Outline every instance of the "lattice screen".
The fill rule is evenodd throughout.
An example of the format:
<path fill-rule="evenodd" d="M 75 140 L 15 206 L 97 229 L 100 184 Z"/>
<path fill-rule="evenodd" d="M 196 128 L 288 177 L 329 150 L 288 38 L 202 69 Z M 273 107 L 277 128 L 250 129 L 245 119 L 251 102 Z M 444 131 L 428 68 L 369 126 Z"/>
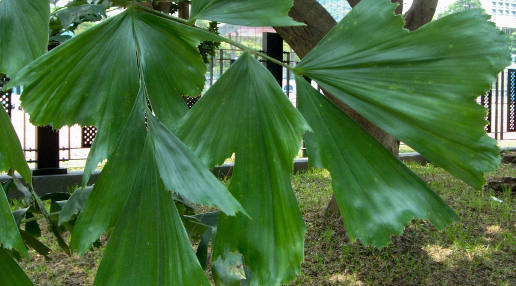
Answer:
<path fill-rule="evenodd" d="M 183 96 L 183 98 L 189 109 L 191 109 L 200 98 L 201 97 L 193 97 Z"/>
<path fill-rule="evenodd" d="M 507 132 L 516 131 L 516 69 L 508 69 L 507 90 L 507 101 L 508 106 L 507 115 Z"/>
<path fill-rule="evenodd" d="M 81 142 L 82 148 L 90 148 L 92 145 L 94 141 L 95 137 L 97 133 L 97 128 L 94 126 L 89 126 L 85 127 L 82 127 L 82 135 Z"/>
<path fill-rule="evenodd" d="M 8 114 L 10 117 L 11 115 L 12 104 L 11 99 L 11 90 L 5 91 L 5 92 L 1 90 L 3 86 L 7 83 L 8 79 L 4 76 L 1 76 L 0 74 L 0 103 L 1 105 Z"/>
<path fill-rule="evenodd" d="M 481 96 L 480 101 L 481 99 L 481 105 L 487 109 L 486 119 L 487 123 L 486 127 L 485 125 L 485 130 L 487 133 L 491 132 L 491 110 L 492 96 L 492 92 L 490 89 L 485 95 Z"/>

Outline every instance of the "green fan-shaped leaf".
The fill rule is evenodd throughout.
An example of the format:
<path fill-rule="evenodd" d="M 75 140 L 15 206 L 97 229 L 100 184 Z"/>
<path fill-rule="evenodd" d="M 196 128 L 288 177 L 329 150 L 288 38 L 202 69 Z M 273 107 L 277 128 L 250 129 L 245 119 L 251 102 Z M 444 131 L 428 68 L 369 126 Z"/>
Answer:
<path fill-rule="evenodd" d="M 1 271 L 0 278 L 0 285 L 5 286 L 32 286 L 33 284 L 24 272 L 10 256 L 6 251 L 0 248 L 0 267 Z"/>
<path fill-rule="evenodd" d="M 191 202 L 219 207 L 225 213 L 232 215 L 238 211 L 242 211 L 240 204 L 234 199 L 226 188 L 209 171 L 182 142 L 159 121 L 149 113 L 145 114 L 146 106 L 144 95 L 140 94 L 131 114 L 120 143 L 101 173 L 75 226 L 72 238 L 72 247 L 83 253 L 103 233 L 116 224 L 125 208 L 129 208 L 128 201 L 134 191 L 134 185 L 139 183 L 141 179 L 139 174 L 142 162 L 141 154 L 146 140 L 150 142 L 156 163 L 153 168 L 158 169 L 165 186 L 170 190 L 178 193 Z M 148 121 L 149 133 L 145 124 L 146 117 Z"/>
<path fill-rule="evenodd" d="M 55 128 L 74 124 L 98 126 L 99 132 L 89 156 L 83 181 L 84 185 L 98 163 L 112 153 L 128 120 L 129 114 L 138 93 L 140 75 L 147 90 L 149 99 L 154 111 L 160 120 L 171 126 L 188 110 L 181 96 L 186 95 L 197 96 L 201 91 L 204 84 L 204 73 L 206 68 L 197 50 L 200 41 L 213 37 L 210 33 L 159 17 L 138 6 L 134 6 L 126 11 L 99 24 L 56 48 L 20 71 L 9 84 L 14 85 L 24 85 L 24 91 L 21 98 L 23 107 L 31 116 L 31 122 L 40 125 L 51 125 Z"/>
<path fill-rule="evenodd" d="M 3 108 L 0 108 L 0 172 L 6 172 L 10 169 L 14 169 L 23 177 L 26 182 L 31 183 L 32 178 L 32 174 L 27 164 L 18 138 L 8 115 Z"/>
<path fill-rule="evenodd" d="M 78 214 L 84 207 L 90 195 L 93 188 L 94 187 L 90 186 L 89 187 L 77 189 L 76 191 L 72 193 L 71 197 L 67 200 L 59 214 L 59 218 L 58 223 L 60 225 L 71 220 L 73 216 Z"/>
<path fill-rule="evenodd" d="M 146 136 L 144 116 L 143 94 L 135 104 L 126 127 L 122 132 L 122 136 L 114 154 L 109 159 L 102 172 L 99 176 L 93 189 L 85 205 L 78 218 L 73 231 L 71 243 L 71 247 L 77 250 L 80 254 L 87 250 L 93 242 L 97 240 L 99 236 L 115 225 L 121 214 L 131 194 L 130 190 L 135 183 L 138 174 L 142 151 L 145 141 Z"/>
<path fill-rule="evenodd" d="M 4 73 L 11 76 L 21 68 L 47 51 L 48 39 L 48 28 L 50 9 L 49 0 L 0 0 L 0 40 L 0 73 Z"/>
<path fill-rule="evenodd" d="M 303 257 L 304 234 L 305 229 L 291 185 L 290 180 L 293 159 L 299 150 L 302 133 L 309 128 L 301 115 L 297 112 L 269 72 L 257 60 L 245 53 L 230 68 L 208 91 L 185 117 L 178 132 L 179 137 L 209 166 L 220 163 L 234 152 L 236 153 L 235 166 L 229 189 L 242 205 L 251 218 L 241 214 L 231 217 L 221 215 L 214 247 L 213 261 L 237 251 L 243 255 L 246 265 L 252 273 L 252 284 L 257 285 L 277 285 L 294 277 L 299 270 Z"/>
<path fill-rule="evenodd" d="M 138 166 L 138 179 L 130 191 L 130 198 L 111 236 L 96 277 L 94 285 L 210 285 L 195 255 L 186 231 L 183 226 L 171 195 L 165 188 L 161 181 L 155 165 L 153 145 L 149 137 L 147 141 Z"/>
<path fill-rule="evenodd" d="M 12 169 L 18 171 L 27 182 L 31 183 L 31 172 L 25 160 L 20 143 L 14 129 L 13 128 L 9 117 L 3 108 L 0 107 L 0 172 Z M 0 184 L 0 246 L 9 249 L 14 249 L 24 256 L 28 257 L 27 251 L 24 245 L 15 220 L 13 216 L 4 190 Z"/>
<path fill-rule="evenodd" d="M 49 248 L 41 242 L 34 236 L 28 232 L 20 229 L 20 234 L 22 237 L 27 246 L 33 249 L 39 254 L 45 257 L 45 258 L 49 258 L 48 256 L 51 250 L 50 248 Z"/>
<path fill-rule="evenodd" d="M 343 112 L 335 106 L 302 78 L 296 78 L 296 84 L 300 111 L 314 132 L 305 134 L 305 140 L 311 164 L 326 168 L 331 172 L 333 188 L 347 232 L 351 239 L 358 238 L 365 244 L 372 244 L 378 247 L 384 246 L 389 242 L 391 234 L 400 234 L 405 226 L 413 217 L 427 218 L 435 225 L 440 228 L 457 219 L 456 215 L 438 195 L 434 192 L 416 175 L 372 137 L 368 134 Z"/>
<path fill-rule="evenodd" d="M 223 212 L 229 215 L 233 215 L 238 211 L 244 212 L 237 199 L 233 198 L 221 182 L 202 163 L 184 143 L 182 142 L 160 122 L 152 116 L 149 116 L 149 126 L 150 136 L 155 148 L 154 154 L 158 169 L 165 186 L 181 195 L 188 200 L 198 204 L 218 206 Z"/>
<path fill-rule="evenodd" d="M 191 19 L 203 19 L 239 25 L 250 26 L 294 26 L 303 24 L 295 21 L 287 16 L 290 9 L 293 5 L 293 0 L 264 0 L 260 1 L 252 0 L 192 0 Z"/>
<path fill-rule="evenodd" d="M 441 18 L 413 32 L 403 29 L 403 19 L 399 16 L 394 16 L 394 5 L 387 0 L 363 0 L 306 56 L 296 68 L 298 73 L 311 77 L 322 87 L 375 124 L 417 150 L 425 157 L 471 185 L 478 188 L 484 184 L 483 172 L 496 168 L 499 161 L 499 154 L 495 141 L 487 136 L 483 128 L 486 123 L 484 118 L 485 112 L 475 101 L 476 97 L 484 93 L 501 70 L 510 63 L 507 37 L 497 30 L 494 24 L 487 21 L 488 17 L 479 10 L 474 10 Z"/>
<path fill-rule="evenodd" d="M 28 254 L 22 239 L 19 232 L 14 216 L 12 214 L 11 209 L 4 190 L 1 185 L 0 187 L 0 248 L 14 249 L 26 257 L 28 257 Z"/>

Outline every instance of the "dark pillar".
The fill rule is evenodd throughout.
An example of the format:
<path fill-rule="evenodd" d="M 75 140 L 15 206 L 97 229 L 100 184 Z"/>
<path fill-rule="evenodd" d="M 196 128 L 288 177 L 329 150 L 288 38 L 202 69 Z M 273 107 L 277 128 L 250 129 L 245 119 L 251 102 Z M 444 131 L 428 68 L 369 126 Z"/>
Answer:
<path fill-rule="evenodd" d="M 178 3 L 178 14 L 179 18 L 185 19 L 188 20 L 189 18 L 189 2 L 185 1 Z"/>
<path fill-rule="evenodd" d="M 36 146 L 37 152 L 36 169 L 33 170 L 33 175 L 37 176 L 40 175 L 47 175 L 66 174 L 68 169 L 63 168 L 59 168 L 59 131 L 55 131 L 49 126 L 43 126 L 45 127 L 38 126 L 36 133 Z M 48 46 L 48 50 L 50 51 L 59 45 L 53 44 Z"/>
<path fill-rule="evenodd" d="M 263 42 L 262 46 L 264 53 L 271 57 L 280 61 L 283 61 L 283 40 L 279 34 L 275 33 L 263 32 Z M 269 61 L 266 61 L 265 64 L 266 67 L 272 74 L 276 79 L 278 83 L 282 86 L 282 77 L 283 67 Z"/>
<path fill-rule="evenodd" d="M 34 175 L 42 175 L 65 174 L 67 173 L 67 170 L 63 168 L 59 168 L 59 132 L 54 130 L 49 126 L 44 127 L 37 127 L 37 137 L 36 141 L 37 147 L 37 157 L 36 168 L 33 172 Z"/>

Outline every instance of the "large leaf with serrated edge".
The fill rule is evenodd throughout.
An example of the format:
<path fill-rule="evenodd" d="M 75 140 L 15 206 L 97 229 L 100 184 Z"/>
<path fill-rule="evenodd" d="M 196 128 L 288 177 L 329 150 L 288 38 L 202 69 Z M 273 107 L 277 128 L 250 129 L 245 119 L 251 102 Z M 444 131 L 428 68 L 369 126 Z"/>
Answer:
<path fill-rule="evenodd" d="M 8 115 L 1 105 L 0 108 L 0 131 L 0 172 L 6 172 L 10 169 L 14 169 L 23 177 L 26 182 L 31 183 L 32 181 L 32 174 L 27 164 L 19 141 L 16 133 L 11 123 L 11 121 Z"/>
<path fill-rule="evenodd" d="M 0 248 L 14 249 L 24 256 L 28 258 L 28 254 L 20 234 L 18 230 L 18 227 L 12 212 L 4 190 L 0 184 Z"/>
<path fill-rule="evenodd" d="M 293 160 L 299 149 L 302 135 L 308 128 L 307 124 L 283 93 L 273 77 L 258 61 L 248 54 L 243 54 L 230 68 L 207 92 L 185 117 L 178 132 L 178 136 L 209 166 L 213 166 L 235 153 L 235 166 L 229 189 L 235 197 L 242 205 L 250 217 L 240 214 L 233 217 L 221 215 L 214 246 L 213 261 L 237 251 L 244 256 L 245 263 L 251 273 L 251 284 L 256 285 L 277 285 L 283 281 L 289 281 L 298 273 L 303 257 L 303 251 L 305 227 L 290 182 Z"/>
<path fill-rule="evenodd" d="M 72 235 L 71 245 L 72 249 L 76 249 L 80 254 L 89 249 L 90 245 L 99 238 L 99 236 L 115 225 L 121 214 L 131 194 L 130 190 L 135 183 L 138 174 L 142 151 L 146 138 L 145 122 L 142 118 L 145 116 L 143 94 L 138 96 L 138 100 L 135 104 L 129 118 L 127 125 L 122 132 L 122 136 L 119 144 L 115 148 L 116 152 L 110 156 L 108 161 L 98 178 L 90 195 L 76 222 Z"/>
<path fill-rule="evenodd" d="M 195 255 L 188 236 L 176 208 L 170 192 L 166 191 L 156 168 L 152 139 L 148 136 L 139 162 L 134 168 L 138 169 L 138 179 L 129 191 L 130 197 L 109 240 L 106 250 L 96 276 L 94 285 L 147 285 L 151 286 L 172 285 L 210 285 L 208 280 Z"/>
<path fill-rule="evenodd" d="M 439 196 L 428 187 L 426 183 L 408 169 L 405 165 L 350 118 L 315 89 L 304 78 L 297 78 L 296 81 L 299 109 L 313 130 L 305 135 L 305 141 L 311 165 L 327 169 L 331 172 L 333 190 L 339 206 L 348 236 L 352 239 L 359 238 L 363 243 L 381 247 L 388 243 L 392 234 L 400 234 L 405 226 L 414 218 L 428 219 L 440 229 L 458 218 L 456 215 Z"/>
<path fill-rule="evenodd" d="M 101 23 L 56 48 L 18 72 L 10 83 L 12 85 L 23 85 L 22 106 L 31 116 L 31 121 L 38 125 L 51 125 L 57 129 L 64 125 L 94 125 L 98 127 L 98 134 L 88 158 L 83 184 L 87 182 L 90 174 L 101 161 L 113 152 L 137 95 L 139 88 L 139 73 L 148 93 L 149 100 L 157 117 L 170 127 L 186 112 L 187 108 L 182 98 L 183 95 L 198 96 L 204 85 L 204 73 L 206 68 L 197 49 L 198 42 L 214 37 L 210 33 L 157 16 L 138 6 L 134 6 L 124 12 Z"/>
<path fill-rule="evenodd" d="M 0 248 L 0 267 L 1 271 L 0 280 L 0 285 L 5 286 L 32 286 L 33 284 L 27 276 L 23 271 L 12 258 L 4 249 Z"/>
<path fill-rule="evenodd" d="M 394 15 L 395 6 L 387 0 L 363 0 L 336 26 L 326 36 L 296 67 L 296 72 L 314 79 L 324 89 L 381 128 L 418 151 L 425 157 L 476 188 L 484 184 L 483 172 L 496 168 L 499 162 L 499 154 L 495 141 L 487 136 L 483 128 L 486 123 L 484 118 L 485 112 L 474 100 L 485 92 L 501 70 L 510 63 L 507 37 L 491 23 L 487 21 L 488 17 L 478 9 L 448 16 L 432 22 L 413 32 L 403 29 L 403 18 Z"/>
<path fill-rule="evenodd" d="M 233 215 L 238 211 L 244 212 L 237 200 L 231 196 L 225 187 L 195 155 L 192 151 L 171 132 L 167 129 L 165 125 L 152 116 L 149 116 L 149 129 L 151 141 L 154 145 L 154 154 L 157 166 L 162 180 L 167 188 L 176 192 L 188 200 L 198 204 L 218 206 L 222 211 L 229 215 Z"/>
<path fill-rule="evenodd" d="M 293 5 L 293 0 L 264 0 L 260 1 L 252 0 L 192 0 L 191 19 L 203 19 L 239 25 L 250 26 L 294 26 L 303 24 L 295 21 L 288 16 L 288 12 Z"/>
<path fill-rule="evenodd" d="M 82 253 L 104 232 L 116 225 L 125 209 L 129 207 L 128 202 L 134 191 L 134 185 L 140 183 L 141 179 L 139 175 L 141 162 L 148 159 L 141 156 L 144 143 L 152 144 L 153 167 L 160 174 L 166 188 L 181 195 L 191 202 L 219 207 L 225 213 L 232 215 L 239 211 L 243 211 L 239 203 L 233 198 L 229 192 L 187 147 L 155 117 L 150 112 L 147 108 L 144 95 L 140 93 L 134 107 L 127 125 L 123 131 L 122 139 L 113 155 L 109 157 L 108 162 L 99 177 L 77 221 L 72 238 L 72 247 Z"/>
<path fill-rule="evenodd" d="M 48 39 L 48 30 L 50 7 L 48 0 L 0 0 L 0 73 L 4 73 L 11 76 L 21 68 L 47 51 Z"/>
<path fill-rule="evenodd" d="M 9 117 L 1 105 L 0 108 L 0 172 L 5 172 L 14 169 L 29 183 L 31 183 L 31 172 L 25 160 L 21 146 L 15 131 L 12 125 Z M 0 186 L 0 247 L 10 249 L 14 249 L 24 256 L 28 257 L 27 251 L 21 237 L 15 220 L 11 212 L 11 208 L 7 199 L 6 194 L 1 185 Z"/>

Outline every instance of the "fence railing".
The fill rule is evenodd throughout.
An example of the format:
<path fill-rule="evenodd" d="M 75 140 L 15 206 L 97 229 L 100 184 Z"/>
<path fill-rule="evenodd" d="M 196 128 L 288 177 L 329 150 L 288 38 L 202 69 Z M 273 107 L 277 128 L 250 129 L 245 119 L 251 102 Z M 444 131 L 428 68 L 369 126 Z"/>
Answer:
<path fill-rule="evenodd" d="M 485 128 L 486 131 L 489 135 L 498 140 L 516 140 L 516 69 L 508 69 L 498 75 L 496 82 L 493 83 L 491 88 L 486 94 L 479 97 L 478 103 L 487 109 L 486 118 L 487 124 Z"/>
<path fill-rule="evenodd" d="M 492 88 L 484 95 L 478 97 L 478 103 L 487 109 L 486 118 L 488 123 L 485 128 L 487 133 L 492 137 L 498 140 L 516 140 L 516 69 L 508 69 L 499 75 L 496 82 L 492 83 Z M 82 127 L 76 126 L 64 127 L 59 130 L 60 135 L 59 142 L 59 161 L 62 168 L 83 168 L 97 129 L 93 127 Z M 10 116 L 14 127 L 20 139 L 27 160 L 32 167 L 36 167 L 37 158 L 36 129 L 29 121 L 29 116 L 21 108 L 19 99 L 21 91 L 15 89 L 14 91 L 0 92 L 0 103 Z M 211 59 L 206 76 L 206 90 L 217 81 L 220 77 L 238 57 L 242 52 L 229 49 L 219 49 Z M 292 103 L 296 106 L 296 88 L 294 76 L 288 69 L 283 68 L 281 79 L 281 87 Z M 282 61 L 294 66 L 298 60 L 295 54 L 291 51 L 284 51 Z M 195 98 L 184 98 L 190 108 L 198 100 Z M 4 82 L 0 78 L 0 88 Z"/>

